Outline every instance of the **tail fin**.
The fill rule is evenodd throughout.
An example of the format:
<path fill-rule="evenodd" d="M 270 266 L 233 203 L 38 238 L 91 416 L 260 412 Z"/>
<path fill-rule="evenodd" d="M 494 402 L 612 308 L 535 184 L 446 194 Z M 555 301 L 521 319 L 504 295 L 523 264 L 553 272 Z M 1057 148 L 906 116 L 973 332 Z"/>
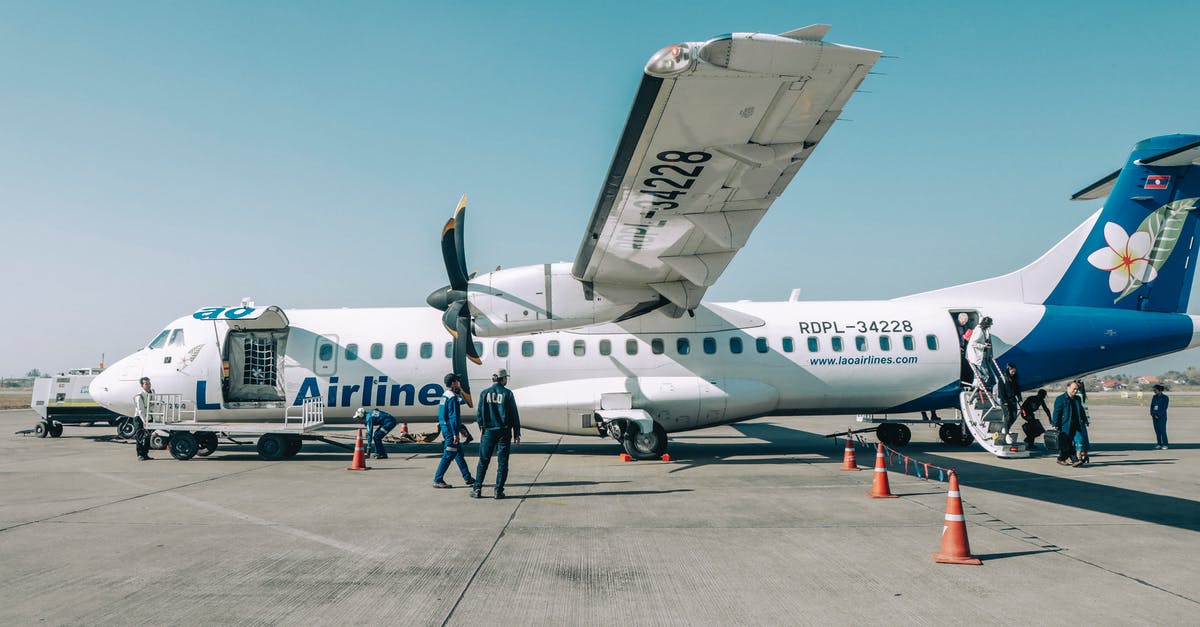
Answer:
<path fill-rule="evenodd" d="M 1169 135 L 1144 140 L 1136 145 L 1124 168 L 1072 197 L 1082 200 L 1101 197 L 1107 190 L 1105 205 L 1072 262 L 1043 303 L 1050 305 L 1076 305 L 1162 312 L 1185 312 L 1188 304 L 1197 256 L 1197 232 L 1200 222 L 1195 213 L 1200 199 L 1200 164 L 1200 135 Z"/>
<path fill-rule="evenodd" d="M 1084 306 L 1162 312 L 1186 312 L 1197 261 L 1200 199 L 1200 135 L 1168 135 L 1143 140 L 1135 146 L 1124 167 L 1071 197 L 1079 201 L 1108 197 L 1103 207 L 1035 262 L 1008 275 L 917 295 L 910 298 L 935 298 L 962 302 L 964 298 L 995 300 L 1014 300 L 1034 304 Z"/>

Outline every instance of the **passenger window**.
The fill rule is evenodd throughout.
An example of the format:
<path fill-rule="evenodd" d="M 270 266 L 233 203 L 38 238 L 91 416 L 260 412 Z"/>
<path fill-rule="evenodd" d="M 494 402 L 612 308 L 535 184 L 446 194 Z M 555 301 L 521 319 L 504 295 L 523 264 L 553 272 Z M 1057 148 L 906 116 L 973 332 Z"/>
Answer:
<path fill-rule="evenodd" d="M 370 355 L 371 359 L 376 360 L 381 359 L 383 352 L 383 348 L 381 343 L 373 343 L 370 347 Z"/>
<path fill-rule="evenodd" d="M 522 356 L 527 357 L 532 357 L 534 354 L 534 345 L 532 341 L 523 341 L 521 349 Z"/>
<path fill-rule="evenodd" d="M 789 353 L 794 352 L 794 342 L 792 337 L 782 337 L 782 347 L 784 352 Z"/>
<path fill-rule="evenodd" d="M 703 350 L 705 354 L 715 354 L 717 349 L 717 343 L 715 338 L 709 337 L 705 337 L 703 340 Z"/>
<path fill-rule="evenodd" d="M 882 351 L 890 351 L 891 347 L 890 336 L 883 335 L 879 337 L 879 346 Z"/>
<path fill-rule="evenodd" d="M 856 336 L 855 341 L 855 345 L 858 352 L 864 352 L 868 350 L 868 344 L 867 339 L 863 336 Z"/>
<path fill-rule="evenodd" d="M 930 334 L 926 336 L 927 347 L 931 350 L 938 350 L 938 340 L 936 335 Z"/>
<path fill-rule="evenodd" d="M 575 356 L 584 356 L 586 352 L 586 346 L 584 340 L 580 339 L 581 340 L 575 340 L 573 346 L 573 351 Z"/>
<path fill-rule="evenodd" d="M 509 351 L 509 346 L 508 342 L 503 340 L 497 342 L 495 346 L 495 353 L 497 357 L 505 358 L 508 357 Z"/>
<path fill-rule="evenodd" d="M 162 348 L 166 343 L 170 330 L 163 330 L 159 335 L 154 338 L 148 346 L 151 349 L 155 349 Z"/>
<path fill-rule="evenodd" d="M 358 357 L 358 346 L 356 343 L 346 344 L 345 351 L 345 359 L 348 361 L 356 360 Z"/>
<path fill-rule="evenodd" d="M 841 336 L 832 336 L 831 339 L 831 346 L 834 352 L 842 352 L 843 348 L 843 341 Z"/>
<path fill-rule="evenodd" d="M 453 354 L 453 342 L 446 342 L 444 346 L 444 353 L 446 358 L 452 358 Z"/>
<path fill-rule="evenodd" d="M 329 361 L 333 359 L 334 355 L 334 348 L 332 344 L 322 344 L 319 349 L 318 357 L 320 361 Z"/>
<path fill-rule="evenodd" d="M 476 341 L 473 344 L 475 354 L 481 358 L 483 357 L 483 346 L 482 342 Z"/>
<path fill-rule="evenodd" d="M 560 348 L 558 340 L 550 340 L 547 345 L 547 352 L 548 356 L 553 357 L 558 356 L 560 352 Z"/>
<path fill-rule="evenodd" d="M 638 341 L 635 339 L 630 339 L 626 341 L 626 351 L 628 355 L 636 355 L 638 352 Z"/>
<path fill-rule="evenodd" d="M 731 337 L 729 344 L 730 348 L 730 352 L 734 354 L 740 354 L 743 349 L 743 343 L 741 337 Z"/>
<path fill-rule="evenodd" d="M 819 342 L 819 338 L 814 336 L 809 336 L 807 339 L 807 345 L 809 352 L 818 352 L 820 347 Z"/>
<path fill-rule="evenodd" d="M 769 347 L 767 338 L 763 337 L 758 337 L 755 342 L 756 346 L 757 353 L 765 353 L 769 351 Z"/>
<path fill-rule="evenodd" d="M 406 359 L 408 351 L 408 347 L 406 343 L 397 343 L 395 346 L 395 355 L 396 359 Z"/>
<path fill-rule="evenodd" d="M 604 339 L 599 342 L 599 351 L 602 356 L 607 356 L 611 354 L 612 349 L 610 340 Z"/>
<path fill-rule="evenodd" d="M 660 355 L 665 352 L 664 341 L 660 338 L 653 338 L 651 342 L 652 353 L 656 355 Z"/>
<path fill-rule="evenodd" d="M 904 349 L 910 351 L 915 350 L 915 344 L 913 336 L 909 335 L 904 335 L 902 339 Z"/>
<path fill-rule="evenodd" d="M 690 352 L 690 343 L 688 338 L 677 338 L 677 353 L 680 355 L 688 355 Z"/>
<path fill-rule="evenodd" d="M 428 359 L 432 357 L 433 351 L 432 343 L 426 342 L 420 345 L 420 357 L 423 359 Z"/>
<path fill-rule="evenodd" d="M 185 345 L 184 338 L 184 334 L 182 329 L 175 329 L 172 333 L 169 343 L 169 345 L 174 346 L 181 346 Z"/>

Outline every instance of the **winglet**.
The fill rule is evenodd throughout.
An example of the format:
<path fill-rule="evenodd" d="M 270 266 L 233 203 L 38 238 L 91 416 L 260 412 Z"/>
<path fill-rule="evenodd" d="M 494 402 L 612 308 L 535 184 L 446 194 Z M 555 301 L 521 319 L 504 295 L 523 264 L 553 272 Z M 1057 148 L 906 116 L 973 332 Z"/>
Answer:
<path fill-rule="evenodd" d="M 779 36 L 796 40 L 821 41 L 826 35 L 831 27 L 829 24 L 813 24 L 808 26 L 782 33 Z"/>

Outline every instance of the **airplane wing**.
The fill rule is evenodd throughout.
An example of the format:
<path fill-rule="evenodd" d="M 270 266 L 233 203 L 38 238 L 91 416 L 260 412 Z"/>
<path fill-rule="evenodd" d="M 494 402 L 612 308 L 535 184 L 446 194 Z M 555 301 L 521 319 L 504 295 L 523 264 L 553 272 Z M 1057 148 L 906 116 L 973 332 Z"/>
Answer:
<path fill-rule="evenodd" d="M 770 207 L 815 148 L 880 55 L 878 51 L 821 42 L 829 26 L 815 25 L 778 35 L 737 33 L 704 42 L 671 45 L 651 57 L 573 267 L 573 277 L 591 283 L 650 287 L 682 309 L 695 309 L 708 286 L 714 283 Z"/>

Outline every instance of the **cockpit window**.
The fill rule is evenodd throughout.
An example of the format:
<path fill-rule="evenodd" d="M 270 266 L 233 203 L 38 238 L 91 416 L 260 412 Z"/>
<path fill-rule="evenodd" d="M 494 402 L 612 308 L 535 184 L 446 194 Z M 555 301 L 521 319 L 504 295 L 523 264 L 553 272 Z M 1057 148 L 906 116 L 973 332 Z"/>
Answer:
<path fill-rule="evenodd" d="M 169 343 L 170 346 L 185 346 L 184 333 L 182 329 L 175 329 L 172 333 Z"/>
<path fill-rule="evenodd" d="M 147 347 L 151 349 L 158 349 L 164 347 L 171 331 L 170 329 L 166 329 L 153 339 Z"/>

